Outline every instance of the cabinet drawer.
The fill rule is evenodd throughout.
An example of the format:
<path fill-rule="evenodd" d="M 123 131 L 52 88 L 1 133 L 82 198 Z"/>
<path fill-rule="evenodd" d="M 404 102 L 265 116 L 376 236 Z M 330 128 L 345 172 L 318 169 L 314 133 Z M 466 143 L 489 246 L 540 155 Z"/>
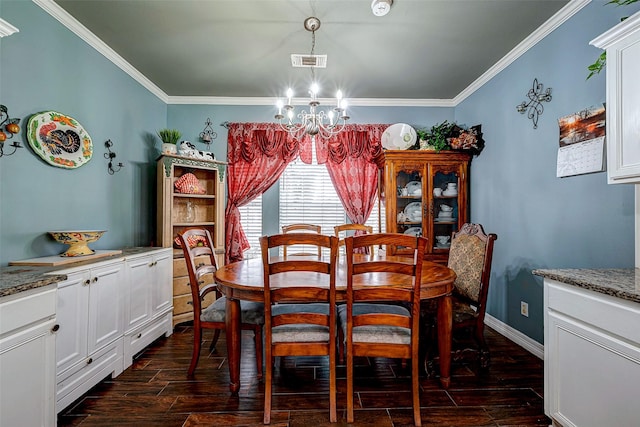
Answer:
<path fill-rule="evenodd" d="M 637 325 L 640 320 L 640 304 L 581 288 L 565 284 L 554 280 L 546 279 L 548 286 L 548 310 L 556 311 L 575 319 L 609 332 L 640 346 L 640 330 Z"/>
<path fill-rule="evenodd" d="M 184 258 L 175 258 L 173 261 L 173 276 L 175 277 L 188 276 L 188 272 Z M 208 256 L 201 256 L 195 258 L 196 265 L 203 263 L 210 264 Z"/>
<path fill-rule="evenodd" d="M 190 289 L 189 280 L 188 276 L 183 276 L 179 277 L 174 277 L 173 282 L 173 295 L 176 296 L 181 295 L 190 294 Z"/>
<path fill-rule="evenodd" d="M 67 370 L 57 375 L 56 400 L 56 412 L 58 413 L 85 393 L 92 387 L 110 374 L 114 377 L 118 376 L 123 370 L 123 339 L 121 338 L 100 349 L 81 362 L 73 366 Z"/>
<path fill-rule="evenodd" d="M 129 334 L 125 335 L 124 340 L 124 369 L 126 369 L 132 365 L 133 357 L 158 338 L 164 334 L 168 337 L 172 332 L 172 314 L 169 312 L 164 315 L 155 319 L 148 325 Z"/>
<path fill-rule="evenodd" d="M 191 313 L 193 310 L 191 303 L 192 299 L 190 294 L 187 295 L 175 296 L 173 300 L 173 311 L 174 315 L 186 313 Z M 205 296 L 203 303 L 203 306 L 207 306 L 214 302 L 216 298 L 214 293 L 210 293 Z"/>
<path fill-rule="evenodd" d="M 20 292 L 19 297 L 0 304 L 0 336 L 10 332 L 30 325 L 34 323 L 54 317 L 56 312 L 56 288 L 54 284 L 49 286 L 35 290 L 30 294 Z"/>

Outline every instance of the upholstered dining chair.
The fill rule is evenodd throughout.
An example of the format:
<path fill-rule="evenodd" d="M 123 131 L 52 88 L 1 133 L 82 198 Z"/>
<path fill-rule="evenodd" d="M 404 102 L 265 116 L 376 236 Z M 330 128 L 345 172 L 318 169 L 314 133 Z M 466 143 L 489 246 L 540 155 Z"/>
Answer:
<path fill-rule="evenodd" d="M 342 247 L 344 246 L 344 238 L 348 236 L 348 235 L 371 234 L 373 233 L 373 227 L 362 224 L 342 224 L 340 225 L 334 226 L 334 230 L 335 236 L 339 238 L 339 246 Z M 375 246 L 372 246 L 367 249 L 371 257 L 373 257 L 375 253 Z"/>
<path fill-rule="evenodd" d="M 308 233 L 321 234 L 321 226 L 312 224 L 300 223 L 293 224 L 282 226 L 282 234 L 295 233 Z M 302 255 L 300 256 L 314 255 L 314 253 L 308 252 L 295 252 L 294 255 Z M 283 254 L 286 258 L 287 254 L 287 249 L 289 245 L 283 245 Z M 322 248 L 318 246 L 317 251 L 317 256 L 320 257 L 322 252 Z"/>
<path fill-rule="evenodd" d="M 453 329 L 452 358 L 453 362 L 467 359 L 478 360 L 480 368 L 484 369 L 488 368 L 490 361 L 489 350 L 484 337 L 484 324 L 494 245 L 497 235 L 492 233 L 486 234 L 481 224 L 465 223 L 458 232 L 453 232 L 448 261 L 448 267 L 454 270 L 457 276 L 454 283 L 453 302 Z M 436 305 L 427 301 L 423 304 L 422 312 L 424 332 L 431 337 L 425 341 L 429 343 L 437 343 L 436 312 Z M 434 365 L 437 360 L 435 349 L 433 345 L 429 344 L 425 359 L 425 369 L 430 376 L 434 373 Z"/>
<path fill-rule="evenodd" d="M 301 233 L 292 233 L 269 236 L 263 236 L 260 240 L 264 271 L 265 355 L 266 354 L 264 404 L 264 424 L 270 424 L 272 392 L 272 373 L 275 356 L 329 356 L 329 384 L 330 422 L 337 422 L 336 395 L 336 281 L 336 265 L 338 242 L 336 237 L 317 234 Z M 315 245 L 329 249 L 330 255 L 328 259 L 316 259 L 315 256 L 307 257 L 272 258 L 269 253 L 270 248 L 294 244 Z M 317 282 L 317 274 L 326 275 L 326 286 L 305 284 L 305 276 Z M 286 283 L 281 280 L 287 275 L 293 279 L 294 283 Z"/>
<path fill-rule="evenodd" d="M 421 427 L 419 388 L 419 335 L 420 313 L 420 285 L 422 278 L 422 262 L 427 242 L 426 238 L 400 234 L 384 233 L 346 237 L 345 242 L 347 266 L 347 281 L 346 304 L 338 307 L 339 324 L 346 338 L 347 368 L 347 423 L 354 423 L 354 358 L 359 356 L 397 358 L 411 361 L 411 384 L 414 424 Z M 353 257 L 357 249 L 373 245 L 395 245 L 413 249 L 415 257 L 407 257 L 405 261 L 385 261 L 366 259 L 360 262 Z M 379 277 L 372 283 L 371 273 L 375 273 Z M 403 302 L 407 307 L 398 304 Z"/>
<path fill-rule="evenodd" d="M 213 242 L 209 231 L 205 229 L 191 228 L 177 235 L 183 251 L 189 277 L 189 283 L 192 295 L 194 340 L 192 357 L 188 371 L 188 377 L 192 377 L 197 366 L 200 354 L 203 330 L 208 329 L 214 330 L 214 334 L 210 348 L 211 352 L 214 349 L 221 331 L 225 329 L 226 309 L 226 298 L 220 294 L 214 282 L 213 275 L 217 269 L 217 264 Z M 260 380 L 262 377 L 262 327 L 264 323 L 264 308 L 262 303 L 246 301 L 241 301 L 241 329 L 253 331 L 255 339 L 257 375 Z M 216 300 L 207 307 L 202 306 L 203 299 L 210 292 L 216 292 Z"/>

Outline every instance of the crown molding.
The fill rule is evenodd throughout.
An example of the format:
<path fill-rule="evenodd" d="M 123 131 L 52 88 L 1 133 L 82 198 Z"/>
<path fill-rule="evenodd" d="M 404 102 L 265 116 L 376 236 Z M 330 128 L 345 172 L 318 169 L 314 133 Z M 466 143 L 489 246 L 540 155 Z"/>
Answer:
<path fill-rule="evenodd" d="M 0 38 L 8 36 L 17 32 L 19 32 L 18 28 L 17 28 L 1 18 L 0 19 Z"/>
<path fill-rule="evenodd" d="M 188 96 L 169 96 L 89 30 L 52 0 L 31 0 L 36 4 L 142 85 L 166 104 L 228 105 L 275 105 L 275 98 L 244 97 L 210 97 Z M 402 107 L 455 107 L 512 63 L 554 30 L 592 1 L 590 0 L 571 0 L 570 2 L 477 79 L 452 99 L 381 99 L 371 98 L 349 99 L 349 106 Z M 301 99 L 293 103 L 301 105 L 307 103 Z"/>
<path fill-rule="evenodd" d="M 169 96 L 166 104 L 217 105 L 261 106 L 275 106 L 278 98 L 260 97 L 212 97 L 190 96 Z M 448 99 L 412 99 L 356 98 L 354 99 L 348 98 L 348 107 L 358 106 L 379 107 L 454 107 L 453 101 Z M 302 98 L 295 98 L 291 101 L 293 105 L 308 105 L 308 99 Z M 335 102 L 335 99 L 325 98 L 317 99 L 321 104 L 330 105 Z"/>
<path fill-rule="evenodd" d="M 455 107 L 463 101 L 486 83 L 506 68 L 521 56 L 583 8 L 592 1 L 590 0 L 571 0 L 568 4 L 550 18 L 540 27 L 519 44 L 506 55 L 466 88 L 462 91 L 452 100 Z"/>
<path fill-rule="evenodd" d="M 637 12 L 599 36 L 592 40 L 589 44 L 602 49 L 606 49 L 612 44 L 631 33 L 637 31 L 640 27 L 640 12 Z"/>
<path fill-rule="evenodd" d="M 31 0 L 36 4 L 71 31 L 100 53 L 118 67 L 165 103 L 168 101 L 168 95 L 128 62 L 94 34 L 52 0 Z"/>

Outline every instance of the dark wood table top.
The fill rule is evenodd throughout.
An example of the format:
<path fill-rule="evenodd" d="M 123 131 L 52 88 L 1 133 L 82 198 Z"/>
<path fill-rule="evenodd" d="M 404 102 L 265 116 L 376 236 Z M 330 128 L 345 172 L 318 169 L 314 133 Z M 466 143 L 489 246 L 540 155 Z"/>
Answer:
<path fill-rule="evenodd" d="M 261 257 L 225 265 L 219 268 L 215 275 L 217 285 L 228 298 L 257 301 L 263 301 L 263 265 Z M 446 266 L 429 261 L 423 261 L 423 270 L 421 292 L 421 299 L 434 298 L 449 294 L 453 288 L 453 283 L 456 277 L 455 272 Z M 271 277 L 272 287 L 290 286 L 307 284 L 317 286 L 325 283 L 328 287 L 328 278 L 325 274 L 306 272 L 289 272 L 277 275 Z M 354 287 L 361 284 L 372 285 L 381 284 L 388 285 L 392 284 L 401 286 L 410 284 L 407 277 L 391 273 L 380 272 L 357 275 L 354 279 Z M 346 290 L 347 276 L 347 265 L 345 257 L 341 255 L 338 263 L 336 280 L 337 298 L 342 301 Z M 380 255 L 375 260 L 388 260 L 410 262 L 410 258 L 404 257 Z M 295 256 L 295 259 L 309 259 L 309 257 Z M 367 259 L 362 254 L 363 260 Z"/>

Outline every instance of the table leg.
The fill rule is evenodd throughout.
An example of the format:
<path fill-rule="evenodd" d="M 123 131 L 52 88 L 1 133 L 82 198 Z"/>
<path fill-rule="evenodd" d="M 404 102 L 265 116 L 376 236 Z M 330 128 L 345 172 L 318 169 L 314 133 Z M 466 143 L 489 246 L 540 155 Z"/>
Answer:
<path fill-rule="evenodd" d="M 241 345 L 241 317 L 240 300 L 227 298 L 226 301 L 226 341 L 230 381 L 229 388 L 233 395 L 237 394 L 240 388 L 240 367 Z"/>
<path fill-rule="evenodd" d="M 448 389 L 450 382 L 451 350 L 452 340 L 452 300 L 450 295 L 442 297 L 438 299 L 438 318 L 437 322 L 438 332 L 438 343 L 440 363 L 440 381 L 441 385 L 444 389 Z"/>

